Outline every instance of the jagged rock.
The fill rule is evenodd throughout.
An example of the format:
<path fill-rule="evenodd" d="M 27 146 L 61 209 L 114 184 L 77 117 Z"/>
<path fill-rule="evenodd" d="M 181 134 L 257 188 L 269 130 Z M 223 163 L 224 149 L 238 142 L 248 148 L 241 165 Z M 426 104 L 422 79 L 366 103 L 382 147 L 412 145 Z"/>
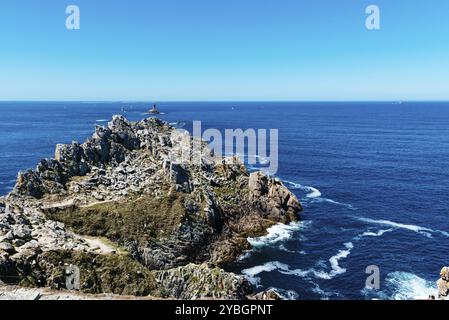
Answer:
<path fill-rule="evenodd" d="M 179 164 L 175 164 L 171 163 L 170 166 L 170 178 L 171 180 L 176 186 L 177 191 L 181 191 L 184 192 L 189 193 L 192 191 L 190 179 L 188 171 L 183 166 Z"/>
<path fill-rule="evenodd" d="M 268 217 L 284 223 L 289 221 L 293 221 L 297 220 L 296 213 L 302 210 L 301 206 L 295 195 L 288 190 L 278 179 L 270 178 L 265 175 L 261 172 L 255 172 L 250 175 L 248 183 L 250 193 L 250 197 L 252 201 L 256 202 Z"/>
<path fill-rule="evenodd" d="M 50 264 L 45 263 L 49 253 L 61 250 L 65 263 L 83 262 L 90 271 L 98 271 L 95 267 L 80 258 L 81 252 L 104 263 L 118 258 L 105 257 L 112 252 L 124 251 L 116 255 L 125 259 L 128 267 L 152 271 L 162 286 L 169 289 L 168 296 L 187 299 L 204 298 L 245 298 L 250 291 L 249 283 L 245 279 L 217 268 L 232 262 L 250 247 L 247 237 L 262 236 L 272 224 L 296 221 L 302 208 L 298 200 L 280 181 L 259 173 L 249 174 L 239 158 L 213 158 L 206 146 L 191 158 L 202 155 L 201 162 L 190 160 L 174 163 L 172 157 L 175 151 L 189 149 L 192 139 L 173 139 L 174 128 L 156 118 L 145 119 L 138 122 L 130 122 L 122 116 L 114 116 L 107 127 L 96 126 L 93 136 L 82 144 L 57 145 L 54 158 L 41 160 L 36 168 L 19 174 L 14 190 L 5 198 L 0 198 L 0 241 L 3 247 L 0 251 L 0 274 L 11 275 L 23 281 L 34 280 L 31 284 L 48 285 L 54 283 L 55 260 Z M 106 238 L 111 244 L 106 253 L 98 244 L 98 237 Z M 102 277 L 117 277 L 113 269 L 102 270 Z M 102 287 L 86 284 L 84 290 L 97 293 Z M 56 283 L 62 283 L 59 274 Z M 275 297 L 268 293 L 263 297 Z"/>
<path fill-rule="evenodd" d="M 282 300 L 282 298 L 277 291 L 273 289 L 270 289 L 263 291 L 256 294 L 251 297 L 252 299 L 257 300 Z"/>
<path fill-rule="evenodd" d="M 12 254 L 16 252 L 14 248 L 10 243 L 6 242 L 0 242 L 0 251 L 4 251 L 9 254 Z"/>
<path fill-rule="evenodd" d="M 156 279 L 169 293 L 169 295 L 179 299 L 202 299 L 206 298 L 225 299 L 242 299 L 252 292 L 252 288 L 249 282 L 243 277 L 226 272 L 218 268 L 211 269 L 206 264 L 198 265 L 191 264 L 173 269 L 155 272 Z"/>
<path fill-rule="evenodd" d="M 440 278 L 437 282 L 438 291 L 439 295 L 439 298 L 444 299 L 446 299 L 449 295 L 449 267 L 443 267 L 440 273 Z"/>

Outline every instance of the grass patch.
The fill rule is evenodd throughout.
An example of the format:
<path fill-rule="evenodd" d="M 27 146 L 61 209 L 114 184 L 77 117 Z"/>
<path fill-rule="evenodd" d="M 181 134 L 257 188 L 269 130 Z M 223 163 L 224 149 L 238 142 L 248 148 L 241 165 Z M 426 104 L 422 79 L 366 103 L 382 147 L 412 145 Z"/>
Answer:
<path fill-rule="evenodd" d="M 184 203 L 184 195 L 174 192 L 160 198 L 156 198 L 148 196 L 129 200 L 102 203 L 87 207 L 74 207 L 56 210 L 47 210 L 46 215 L 48 219 L 62 222 L 67 226 L 79 234 L 96 237 L 104 237 L 115 242 L 119 242 L 124 240 L 131 241 L 136 241 L 141 244 L 147 243 L 150 239 L 159 239 L 172 233 L 178 229 L 186 214 Z"/>
<path fill-rule="evenodd" d="M 65 274 L 66 266 L 70 264 L 78 267 L 80 271 L 80 292 L 95 294 L 102 293 L 111 293 L 123 295 L 145 296 L 149 295 L 158 296 L 164 296 L 163 290 L 157 283 L 152 272 L 147 269 L 128 255 L 101 255 L 76 251 L 59 250 L 46 252 L 39 256 L 37 263 L 28 274 L 23 274 L 22 286 L 45 286 L 60 289 L 65 288 Z"/>

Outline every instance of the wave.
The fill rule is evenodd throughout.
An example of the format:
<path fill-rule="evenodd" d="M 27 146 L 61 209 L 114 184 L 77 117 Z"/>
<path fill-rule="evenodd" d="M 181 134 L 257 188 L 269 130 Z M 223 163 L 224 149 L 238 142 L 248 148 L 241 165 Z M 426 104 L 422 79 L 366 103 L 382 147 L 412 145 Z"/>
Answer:
<path fill-rule="evenodd" d="M 317 188 L 311 187 L 305 187 L 306 189 L 307 190 L 311 192 L 305 197 L 310 198 L 318 198 L 322 196 L 322 193 Z"/>
<path fill-rule="evenodd" d="M 444 231 L 438 230 L 434 230 L 426 227 L 422 227 L 417 225 L 406 224 L 394 222 L 389 220 L 376 220 L 368 218 L 358 217 L 357 219 L 363 222 L 393 227 L 399 229 L 403 229 L 415 232 L 423 235 L 430 238 L 432 237 L 432 234 L 437 233 L 442 235 L 446 237 L 449 237 L 449 233 Z"/>
<path fill-rule="evenodd" d="M 301 184 L 286 180 L 283 180 L 284 184 L 286 184 L 290 189 L 295 190 L 301 190 L 307 193 L 304 200 L 311 200 L 314 202 L 319 202 L 317 203 L 326 202 L 336 205 L 343 206 L 347 208 L 352 210 L 356 210 L 356 208 L 352 205 L 340 202 L 327 198 L 323 198 L 320 190 L 314 187 L 301 185 Z"/>
<path fill-rule="evenodd" d="M 391 232 L 394 230 L 392 229 L 381 229 L 376 232 L 370 231 L 369 230 L 362 233 L 355 237 L 354 240 L 360 240 L 364 237 L 378 237 L 382 236 L 386 233 Z"/>
<path fill-rule="evenodd" d="M 312 268 L 307 270 L 297 269 L 290 269 L 289 265 L 276 261 L 267 262 L 267 263 L 249 268 L 242 271 L 242 274 L 248 277 L 249 281 L 257 286 L 260 282 L 260 277 L 256 276 L 263 272 L 270 272 L 277 271 L 283 274 L 297 276 L 303 278 L 310 278 L 310 275 L 320 279 L 327 280 L 332 279 L 338 275 L 345 273 L 347 270 L 339 265 L 340 260 L 347 258 L 354 247 L 352 242 L 344 243 L 345 249 L 339 250 L 337 254 L 331 257 L 329 261 L 331 267 L 331 271 L 319 270 Z"/>
<path fill-rule="evenodd" d="M 283 181 L 290 189 L 297 190 L 301 190 L 309 193 L 305 196 L 308 198 L 318 198 L 322 196 L 322 193 L 318 189 L 314 187 L 301 185 L 301 184 L 286 180 L 283 180 Z"/>
<path fill-rule="evenodd" d="M 368 231 L 363 233 L 362 236 L 372 236 L 377 237 L 381 236 L 386 233 L 389 232 L 393 231 L 392 229 L 388 229 L 386 230 L 379 230 L 377 233 Z"/>
<path fill-rule="evenodd" d="M 322 300 L 328 300 L 333 296 L 340 296 L 340 294 L 336 292 L 328 292 L 320 288 L 320 287 L 317 283 L 311 282 L 311 285 L 313 285 L 313 288 L 310 290 L 313 292 L 319 295 L 320 295 Z"/>
<path fill-rule="evenodd" d="M 438 291 L 434 282 L 422 278 L 412 273 L 396 271 L 388 274 L 385 281 L 385 289 L 381 291 L 377 291 L 370 289 L 364 289 L 360 292 L 368 298 L 399 300 L 427 300 L 429 296 L 438 296 Z"/>
<path fill-rule="evenodd" d="M 108 120 L 104 119 L 100 119 L 96 120 L 96 122 L 108 122 Z"/>
<path fill-rule="evenodd" d="M 347 248 L 343 250 L 341 250 L 334 256 L 329 259 L 332 269 L 331 273 L 330 274 L 331 277 L 335 277 L 337 275 L 342 274 L 346 272 L 345 268 L 340 267 L 339 262 L 340 260 L 348 257 L 354 247 L 353 243 L 352 242 L 348 242 L 343 245 Z"/>
<path fill-rule="evenodd" d="M 386 281 L 388 286 L 392 286 L 395 290 L 390 298 L 397 300 L 410 299 L 427 299 L 431 295 L 438 296 L 438 291 L 435 287 L 434 283 L 426 280 L 416 275 L 411 273 L 401 272 L 393 272 L 388 275 Z"/>
<path fill-rule="evenodd" d="M 357 210 L 357 208 L 356 208 L 350 204 L 348 204 L 332 200 L 333 199 L 324 198 L 323 200 L 326 202 L 337 205 L 343 206 L 351 210 Z"/>
<path fill-rule="evenodd" d="M 287 225 L 285 224 L 277 224 L 267 229 L 267 235 L 259 237 L 253 238 L 248 238 L 248 242 L 254 247 L 258 248 L 275 244 L 291 239 L 293 233 L 299 230 L 303 229 L 307 227 L 311 224 L 311 221 L 302 221 L 300 222 L 294 222 Z"/>
<path fill-rule="evenodd" d="M 289 249 L 284 246 L 286 245 L 280 245 L 279 248 L 280 250 L 285 252 L 292 253 L 296 253 L 296 251 L 292 250 Z"/>
<path fill-rule="evenodd" d="M 242 273 L 248 276 L 249 277 L 253 277 L 263 272 L 271 272 L 278 269 L 285 270 L 289 270 L 289 266 L 278 261 L 272 261 L 266 263 L 262 265 L 255 266 L 247 269 L 242 270 Z"/>
<path fill-rule="evenodd" d="M 237 261 L 239 262 L 244 260 L 250 257 L 251 255 L 251 251 L 249 250 L 247 251 L 246 251 L 241 255 L 238 257 Z"/>
<path fill-rule="evenodd" d="M 330 280 L 334 278 L 339 275 L 346 273 L 347 269 L 343 268 L 339 265 L 340 260 L 347 258 L 350 254 L 354 246 L 352 242 L 348 242 L 344 244 L 345 249 L 339 250 L 338 253 L 330 258 L 329 261 L 331 268 L 329 272 L 322 270 L 317 270 L 313 268 L 307 271 L 312 274 L 316 277 L 325 280 Z"/>

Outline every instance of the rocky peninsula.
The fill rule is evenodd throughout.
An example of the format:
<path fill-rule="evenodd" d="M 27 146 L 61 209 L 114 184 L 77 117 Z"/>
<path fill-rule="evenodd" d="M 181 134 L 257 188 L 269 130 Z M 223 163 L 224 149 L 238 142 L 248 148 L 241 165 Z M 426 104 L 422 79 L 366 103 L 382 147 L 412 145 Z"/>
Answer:
<path fill-rule="evenodd" d="M 109 295 L 115 298 L 123 296 L 186 299 L 243 299 L 257 297 L 273 297 L 273 292 L 254 294 L 252 285 L 243 277 L 221 269 L 236 260 L 250 245 L 246 238 L 264 235 L 267 228 L 277 223 L 287 223 L 298 220 L 298 214 L 302 209 L 298 200 L 280 181 L 258 172 L 250 174 L 239 159 L 210 157 L 210 151 L 205 144 L 201 151 L 206 155 L 200 163 L 174 163 L 171 156 L 174 150 L 189 148 L 190 139 L 173 139 L 174 128 L 155 117 L 132 123 L 121 116 L 114 116 L 107 127 L 97 126 L 92 137 L 82 144 L 75 142 L 69 145 L 57 145 L 54 158 L 41 160 L 35 169 L 19 173 L 13 192 L 0 199 L 0 283 L 9 288 L 37 288 L 39 294 L 44 290 L 54 289 L 63 292 L 71 287 L 67 281 L 68 269 L 75 267 L 79 270 L 78 279 L 79 285 L 74 284 L 77 295 Z"/>

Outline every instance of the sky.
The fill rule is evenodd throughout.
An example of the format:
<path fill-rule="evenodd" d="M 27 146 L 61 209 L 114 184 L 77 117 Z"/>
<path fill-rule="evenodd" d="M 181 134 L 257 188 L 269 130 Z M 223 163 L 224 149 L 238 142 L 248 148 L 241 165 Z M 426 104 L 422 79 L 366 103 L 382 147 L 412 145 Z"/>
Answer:
<path fill-rule="evenodd" d="M 160 0 L 0 0 L 0 100 L 167 101 L 229 101 L 264 100 L 277 101 L 382 100 L 449 100 L 449 1 L 443 0 Z M 365 26 L 367 5 L 377 5 L 380 10 L 381 30 L 368 30 Z M 80 30 L 66 30 L 66 6 L 74 4 L 80 8 Z"/>

